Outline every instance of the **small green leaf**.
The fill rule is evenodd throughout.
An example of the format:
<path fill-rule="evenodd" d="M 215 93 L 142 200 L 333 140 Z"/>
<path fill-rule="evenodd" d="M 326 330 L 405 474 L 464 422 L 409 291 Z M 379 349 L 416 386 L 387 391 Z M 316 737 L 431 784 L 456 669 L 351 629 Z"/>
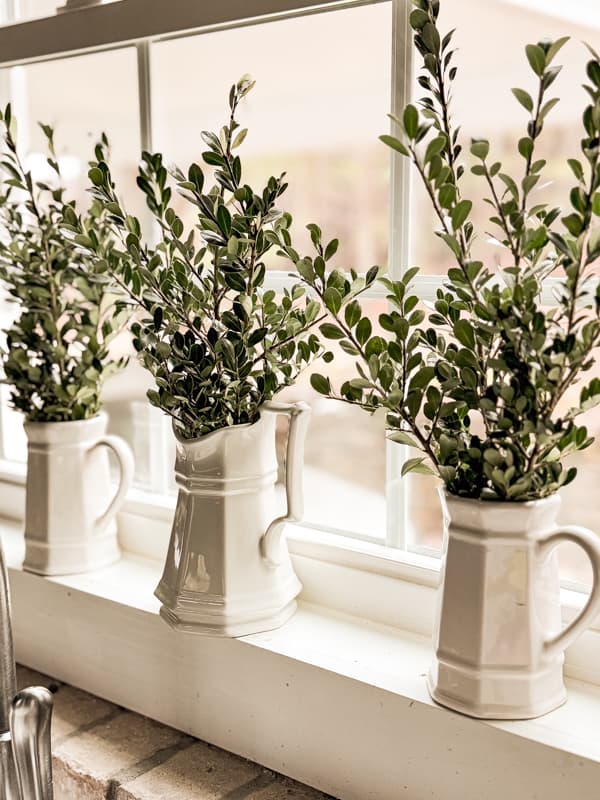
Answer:
<path fill-rule="evenodd" d="M 473 155 L 478 158 L 482 160 L 486 159 L 489 152 L 489 142 L 486 140 L 480 139 L 482 140 L 474 140 L 472 141 L 470 150 Z"/>
<path fill-rule="evenodd" d="M 356 329 L 356 337 L 358 341 L 363 346 L 370 336 L 372 331 L 372 326 L 371 322 L 368 317 L 363 317 L 360 321 Z"/>
<path fill-rule="evenodd" d="M 453 208 L 450 214 L 454 230 L 459 229 L 464 223 L 470 214 L 472 207 L 472 201 L 468 200 L 462 200 Z"/>
<path fill-rule="evenodd" d="M 324 257 L 326 261 L 333 257 L 337 251 L 339 244 L 339 239 L 332 239 L 328 244 L 325 250 Z"/>
<path fill-rule="evenodd" d="M 559 98 L 552 98 L 545 103 L 540 110 L 540 120 L 543 121 L 550 111 L 560 102 Z"/>
<path fill-rule="evenodd" d="M 530 159 L 533 152 L 534 146 L 533 140 L 529 137 L 524 137 L 519 140 L 518 144 L 518 148 L 519 152 L 526 160 Z"/>
<path fill-rule="evenodd" d="M 472 350 L 475 348 L 475 335 L 472 324 L 465 319 L 458 319 L 454 325 L 454 333 L 458 341 L 466 347 Z"/>
<path fill-rule="evenodd" d="M 393 431 L 388 433 L 387 437 L 390 441 L 412 447 L 416 447 L 418 446 L 414 438 L 407 433 L 403 431 Z"/>
<path fill-rule="evenodd" d="M 584 181 L 584 175 L 583 168 L 580 162 L 576 159 L 568 159 L 567 162 L 572 171 L 576 178 L 580 181 Z"/>
<path fill-rule="evenodd" d="M 248 130 L 246 129 L 241 129 L 235 137 L 232 143 L 232 150 L 238 147 L 242 144 L 246 137 Z"/>
<path fill-rule="evenodd" d="M 315 278 L 315 272 L 313 266 L 308 259 L 304 259 L 297 262 L 296 267 L 297 270 L 300 275 L 309 285 L 313 285 Z"/>
<path fill-rule="evenodd" d="M 413 472 L 418 474 L 431 475 L 435 474 L 431 468 L 426 463 L 426 457 L 417 457 L 406 460 L 403 465 L 401 471 L 401 475 L 404 476 L 409 473 Z"/>
<path fill-rule="evenodd" d="M 411 27 L 415 30 L 421 30 L 429 21 L 429 15 L 424 11 L 418 8 L 416 8 L 411 12 L 410 17 L 410 23 Z"/>
<path fill-rule="evenodd" d="M 426 151 L 424 158 L 425 163 L 428 163 L 435 156 L 441 153 L 445 149 L 447 138 L 443 136 L 438 136 L 431 140 L 428 145 Z"/>
<path fill-rule="evenodd" d="M 562 218 L 562 222 L 571 234 L 576 237 L 580 235 L 583 229 L 583 221 L 579 214 L 574 213 Z M 595 214 L 600 212 L 597 212 L 594 210 Z M 599 211 L 600 209 L 600 203 L 599 205 Z"/>
<path fill-rule="evenodd" d="M 411 104 L 408 104 L 405 109 L 403 115 L 403 126 L 408 137 L 412 140 L 414 140 L 418 133 L 419 121 L 418 112 L 415 106 Z"/>
<path fill-rule="evenodd" d="M 409 156 L 409 152 L 405 145 L 402 144 L 397 138 L 390 135 L 384 135 L 379 135 L 379 138 L 384 144 L 405 156 Z"/>
<path fill-rule="evenodd" d="M 439 191 L 438 198 L 441 206 L 447 209 L 451 207 L 454 203 L 456 198 L 456 187 L 452 184 L 445 184 L 441 186 Z"/>
<path fill-rule="evenodd" d="M 310 377 L 310 382 L 313 389 L 320 394 L 327 395 L 331 394 L 331 387 L 329 378 L 317 373 L 313 373 Z"/>
<path fill-rule="evenodd" d="M 495 467 L 502 465 L 505 462 L 499 452 L 491 448 L 483 450 L 483 460 Z"/>
<path fill-rule="evenodd" d="M 101 169 L 97 167 L 93 167 L 88 171 L 88 176 L 91 182 L 96 186 L 101 186 L 104 181 L 104 174 Z"/>
<path fill-rule="evenodd" d="M 325 290 L 323 298 L 326 307 L 334 316 L 338 313 L 342 304 L 342 297 L 339 291 L 332 287 L 330 287 Z"/>
<path fill-rule="evenodd" d="M 416 372 L 410 382 L 410 391 L 417 389 L 424 389 L 435 377 L 435 369 L 429 366 L 425 366 Z"/>
<path fill-rule="evenodd" d="M 352 328 L 359 322 L 362 315 L 361 307 L 358 301 L 354 300 L 346 306 L 345 311 L 345 320 L 347 325 Z"/>
<path fill-rule="evenodd" d="M 536 75 L 541 76 L 544 72 L 546 65 L 546 57 L 544 52 L 539 45 L 529 44 L 525 47 L 527 58 L 532 69 Z"/>
<path fill-rule="evenodd" d="M 532 98 L 530 94 L 526 91 L 522 89 L 518 88 L 513 88 L 511 91 L 515 97 L 519 102 L 528 112 L 532 113 L 534 108 L 534 103 Z"/>
<path fill-rule="evenodd" d="M 331 323 L 323 323 L 319 328 L 324 337 L 328 339 L 335 340 L 343 339 L 345 335 L 344 331 L 336 325 Z"/>
<path fill-rule="evenodd" d="M 565 44 L 569 41 L 570 37 L 569 36 L 565 36 L 558 39 L 551 43 L 547 50 L 545 59 L 546 61 L 546 65 L 550 65 L 550 64 L 556 55 Z"/>
<path fill-rule="evenodd" d="M 231 215 L 227 208 L 223 205 L 219 205 L 217 212 L 217 218 L 219 226 L 223 232 L 226 237 L 229 237 L 231 230 Z"/>

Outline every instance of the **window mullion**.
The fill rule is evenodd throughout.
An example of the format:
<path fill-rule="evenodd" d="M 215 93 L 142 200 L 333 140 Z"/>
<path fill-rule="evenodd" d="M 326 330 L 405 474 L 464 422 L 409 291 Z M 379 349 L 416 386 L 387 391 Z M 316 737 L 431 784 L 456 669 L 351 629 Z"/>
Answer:
<path fill-rule="evenodd" d="M 140 42 L 136 45 L 137 57 L 139 109 L 140 141 L 142 150 L 152 151 L 153 145 L 151 82 L 150 49 L 150 43 L 148 40 Z"/>
<path fill-rule="evenodd" d="M 391 191 L 390 204 L 389 273 L 392 278 L 398 279 L 409 262 L 410 250 L 410 204 L 411 184 L 410 163 L 398 153 L 391 151 Z M 392 7 L 393 21 L 392 25 L 391 104 L 392 113 L 397 116 L 410 99 L 412 80 L 412 51 L 409 18 L 411 5 L 409 0 L 393 0 Z M 406 549 L 407 545 L 406 484 L 401 478 L 402 465 L 406 457 L 407 448 L 386 441 L 386 476 L 387 522 L 386 543 L 390 546 Z M 391 133 L 398 133 L 396 124 L 392 120 Z"/>
<path fill-rule="evenodd" d="M 391 185 L 389 237 L 389 273 L 392 278 L 398 279 L 409 262 L 410 254 L 410 219 L 411 173 L 409 161 L 396 151 L 390 150 L 391 168 Z M 411 97 L 412 71 L 412 53 L 409 17 L 411 5 L 409 0 L 392 0 L 392 36 L 391 95 L 391 113 L 398 117 Z M 391 120 L 391 133 L 398 135 L 397 124 Z"/>
<path fill-rule="evenodd" d="M 133 410 L 136 417 L 136 423 L 141 426 L 142 442 L 145 438 L 150 445 L 147 454 L 148 481 L 152 491 L 160 495 L 165 495 L 174 490 L 172 465 L 173 461 L 174 442 L 170 420 L 156 409 L 145 403 L 141 406 L 134 404 Z M 147 39 L 136 43 L 137 61 L 139 130 L 141 151 L 154 151 L 154 123 L 152 111 L 152 41 Z M 142 215 L 142 224 L 148 235 L 154 242 L 158 242 L 161 234 L 159 224 L 145 203 Z"/>

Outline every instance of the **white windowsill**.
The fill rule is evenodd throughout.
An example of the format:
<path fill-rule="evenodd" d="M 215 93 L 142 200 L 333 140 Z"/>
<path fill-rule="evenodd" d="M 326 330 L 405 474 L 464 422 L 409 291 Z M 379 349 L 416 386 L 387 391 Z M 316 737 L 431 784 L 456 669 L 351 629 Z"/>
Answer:
<path fill-rule="evenodd" d="M 394 800 L 430 797 L 442 800 L 491 800 L 574 797 L 593 800 L 600 777 L 600 688 L 569 679 L 569 702 L 541 719 L 523 722 L 484 722 L 472 720 L 435 705 L 427 694 L 424 678 L 430 657 L 429 638 L 303 601 L 296 616 L 279 630 L 233 640 L 208 638 L 172 632 L 158 616 L 158 602 L 152 594 L 160 573 L 160 563 L 129 554 L 117 565 L 85 575 L 46 579 L 21 571 L 23 544 L 19 523 L 2 522 L 0 528 L 9 564 L 13 598 L 16 653 L 21 662 L 308 783 L 345 800 Z M 302 555 L 295 559 L 301 576 L 306 571 Z M 384 606 L 389 598 L 380 593 L 376 601 Z M 413 586 L 433 594 L 430 587 Z"/>

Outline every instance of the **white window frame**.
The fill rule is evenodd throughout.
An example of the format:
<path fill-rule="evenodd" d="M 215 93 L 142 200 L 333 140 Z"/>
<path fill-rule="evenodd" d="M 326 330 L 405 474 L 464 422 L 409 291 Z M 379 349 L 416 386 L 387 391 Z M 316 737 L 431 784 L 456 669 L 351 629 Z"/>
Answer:
<path fill-rule="evenodd" d="M 157 2 L 153 0 L 121 0 L 113 3 L 70 11 L 50 17 L 18 23 L 0 29 L 0 69 L 132 46 L 136 47 L 139 99 L 140 148 L 152 151 L 151 58 L 151 43 L 224 29 L 335 10 L 389 2 L 392 10 L 391 110 L 398 113 L 408 100 L 412 79 L 412 48 L 408 18 L 410 3 L 405 0 L 328 0 L 317 3 L 311 0 L 254 0 L 250 3 L 237 0 L 221 3 Z M 324 529 L 339 534 L 341 547 L 349 540 L 358 539 L 374 545 L 383 543 L 394 548 L 406 549 L 405 482 L 400 480 L 400 471 L 407 449 L 388 442 L 383 444 L 386 448 L 386 491 L 387 523 L 385 535 L 367 536 L 344 530 Z M 398 278 L 409 259 L 409 215 L 399 210 L 409 208 L 410 188 L 409 165 L 396 154 L 390 154 L 390 215 L 389 274 Z M 269 272 L 265 284 L 277 290 L 292 286 L 294 280 L 285 273 Z M 23 469 L 10 463 L 0 463 L 0 474 L 18 475 Z M 385 297 L 384 288 L 375 286 L 365 294 L 365 298 Z M 5 0 L 5 18 L 15 14 L 14 0 Z M 165 497 L 161 501 L 168 514 L 174 505 L 172 498 Z M 143 504 L 138 491 L 135 507 Z M 149 495 L 150 504 L 154 507 L 154 494 Z M 425 278 L 422 285 L 429 286 L 431 279 Z M 309 526 L 318 529 L 318 523 Z"/>
<path fill-rule="evenodd" d="M 131 46 L 136 47 L 139 106 L 140 149 L 152 150 L 151 43 L 202 33 L 390 1 L 392 9 L 391 93 L 390 110 L 398 115 L 410 99 L 413 85 L 412 34 L 408 20 L 411 7 L 409 0 L 223 0 L 217 3 L 191 3 L 186 0 L 119 0 L 115 2 L 60 13 L 54 16 L 0 27 L 0 69 Z M 393 549 L 385 558 L 409 563 L 413 575 L 422 554 L 423 581 L 429 582 L 434 552 L 410 545 L 406 485 L 400 474 L 408 448 L 386 442 L 386 498 L 387 524 L 384 536 L 368 536 L 311 523 L 308 527 L 337 535 L 335 541 L 340 550 L 371 552 L 370 548 L 384 545 Z M 411 238 L 411 171 L 409 161 L 390 151 L 389 275 L 398 279 L 410 262 Z M 420 275 L 415 281 L 416 290 L 422 300 L 433 300 L 444 279 L 440 276 Z M 133 491 L 128 505 L 143 513 L 145 503 L 151 514 L 157 508 L 156 491 L 162 487 L 158 485 L 145 495 L 140 491 Z M 0 479 L 12 483 L 23 479 L 24 467 L 3 459 L 0 424 Z M 278 291 L 293 284 L 293 279 L 283 272 L 269 272 L 265 283 Z M 3 0 L 0 4 L 1 19 L 15 18 L 15 0 Z M 175 506 L 173 498 L 165 496 L 157 501 L 167 519 Z M 385 290 L 377 285 L 365 293 L 365 298 L 385 297 Z M 552 301 L 552 281 L 544 288 L 547 302 Z M 290 528 L 290 543 L 301 534 L 298 528 Z M 319 542 L 310 534 L 316 548 Z"/>
<path fill-rule="evenodd" d="M 409 24 L 410 0 L 250 0 L 221 0 L 217 3 L 191 3 L 186 0 L 119 0 L 0 27 L 0 69 L 133 46 L 137 52 L 140 147 L 152 151 L 151 60 L 151 43 L 202 33 L 390 1 L 392 10 L 391 111 L 398 114 L 410 99 L 413 85 L 412 33 Z M 354 562 L 361 553 L 372 571 L 379 556 L 384 574 L 390 562 L 397 563 L 396 575 L 406 567 L 409 575 L 428 586 L 439 569 L 437 554 L 424 548 L 410 547 L 405 482 L 399 475 L 408 449 L 386 442 L 386 496 L 387 522 L 385 537 L 362 535 L 312 524 L 304 526 L 289 526 L 288 539 L 291 547 L 305 552 L 309 542 L 313 553 L 335 554 L 342 564 L 349 553 Z M 411 245 L 410 201 L 412 175 L 409 162 L 391 151 L 389 242 L 388 270 L 391 277 L 398 278 L 409 264 Z M 167 530 L 174 508 L 174 498 L 132 489 L 124 511 L 128 519 L 155 517 L 158 513 L 164 533 L 152 544 L 146 536 L 142 545 L 132 532 L 132 543 L 124 533 L 124 547 L 142 555 L 159 556 L 166 547 Z M 0 423 L 0 489 L 5 483 L 5 495 L 9 497 L 13 488 L 24 484 L 25 466 L 7 460 L 2 449 Z M 433 300 L 443 277 L 420 275 L 415 281 L 416 290 L 422 300 Z M 275 290 L 291 286 L 294 279 L 283 273 L 269 272 L 266 284 Z M 0 14 L 4 20 L 14 19 L 17 0 L 3 0 L 0 4 Z M 385 290 L 377 285 L 365 293 L 365 298 L 385 297 Z M 551 302 L 554 281 L 550 280 L 544 291 L 546 301 Z M 14 516 L 15 500 L 5 508 L 0 505 L 0 512 Z"/>

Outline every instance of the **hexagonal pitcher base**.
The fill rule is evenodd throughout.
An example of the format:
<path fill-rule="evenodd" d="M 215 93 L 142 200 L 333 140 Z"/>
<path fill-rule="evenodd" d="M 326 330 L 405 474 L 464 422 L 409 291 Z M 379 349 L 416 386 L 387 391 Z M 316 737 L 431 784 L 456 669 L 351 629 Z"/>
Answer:
<path fill-rule="evenodd" d="M 25 571 L 47 577 L 63 575 L 79 574 L 103 568 L 118 562 L 121 558 L 121 551 L 118 544 L 116 528 L 98 536 L 92 541 L 73 543 L 48 542 L 26 539 L 26 549 L 23 567 Z"/>
<path fill-rule="evenodd" d="M 562 678 L 562 667 L 554 667 L 542 675 L 513 674 L 499 670 L 492 674 L 475 676 L 472 670 L 463 671 L 460 667 L 444 666 L 444 686 L 436 681 L 435 674 L 439 669 L 439 664 L 436 659 L 427 677 L 427 688 L 433 700 L 441 705 L 471 717 L 483 719 L 529 719 L 541 716 L 563 705 L 567 699 L 567 693 Z"/>
<path fill-rule="evenodd" d="M 239 637 L 272 630 L 281 626 L 296 612 L 298 602 L 294 599 L 281 609 L 255 618 L 234 620 L 226 618 L 225 614 L 221 618 L 213 614 L 203 614 L 200 606 L 196 615 L 186 614 L 186 618 L 181 618 L 175 612 L 163 605 L 160 609 L 160 616 L 175 630 L 213 637 Z"/>

